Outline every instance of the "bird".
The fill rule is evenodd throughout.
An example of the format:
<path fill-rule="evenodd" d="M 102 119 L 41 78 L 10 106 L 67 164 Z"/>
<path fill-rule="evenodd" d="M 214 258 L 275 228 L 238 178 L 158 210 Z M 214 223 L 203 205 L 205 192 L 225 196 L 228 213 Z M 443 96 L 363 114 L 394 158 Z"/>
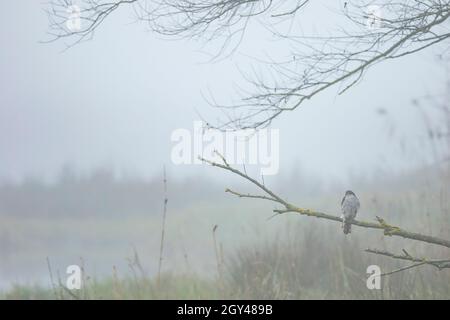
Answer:
<path fill-rule="evenodd" d="M 352 190 L 347 190 L 341 202 L 341 209 L 342 213 L 341 217 L 342 221 L 342 226 L 344 234 L 348 234 L 351 233 L 351 222 L 355 218 L 358 211 L 360 207 L 360 203 L 358 198 Z"/>

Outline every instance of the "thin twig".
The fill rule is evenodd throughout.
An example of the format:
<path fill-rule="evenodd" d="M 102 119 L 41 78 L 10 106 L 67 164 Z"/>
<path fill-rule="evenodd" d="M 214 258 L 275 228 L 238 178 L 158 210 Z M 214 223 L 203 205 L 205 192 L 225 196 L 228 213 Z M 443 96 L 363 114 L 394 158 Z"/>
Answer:
<path fill-rule="evenodd" d="M 426 264 L 426 262 L 419 262 L 421 263 L 416 263 L 409 266 L 404 267 L 394 270 L 393 271 L 381 274 L 380 276 L 385 276 L 392 275 L 392 274 L 404 271 L 410 269 Z"/>
<path fill-rule="evenodd" d="M 52 289 L 56 299 L 58 298 L 58 295 L 54 281 L 53 274 L 50 262 L 49 257 L 46 257 L 47 265 L 50 277 L 50 278 Z"/>
<path fill-rule="evenodd" d="M 160 246 L 159 259 L 157 284 L 158 290 L 160 287 L 161 273 L 163 257 L 164 244 L 165 234 L 165 226 L 167 210 L 168 197 L 167 196 L 167 187 L 166 170 L 164 165 L 163 172 L 164 194 L 163 215 L 162 225 L 161 238 Z"/>
<path fill-rule="evenodd" d="M 409 261 L 419 263 L 427 264 L 435 267 L 441 270 L 446 268 L 450 268 L 450 259 L 430 259 L 415 257 L 411 256 L 407 251 L 403 249 L 403 255 L 400 255 L 392 253 L 387 251 L 375 249 L 371 249 L 369 248 L 365 250 L 365 251 L 369 253 L 380 255 L 388 257 L 395 259 Z"/>
<path fill-rule="evenodd" d="M 212 230 L 213 242 L 216 259 L 218 276 L 219 278 L 219 284 L 221 293 L 224 294 L 224 283 L 222 274 L 222 270 L 221 255 L 219 254 L 219 250 L 217 246 L 216 231 L 217 233 L 218 225 L 214 225 L 213 229 Z"/>

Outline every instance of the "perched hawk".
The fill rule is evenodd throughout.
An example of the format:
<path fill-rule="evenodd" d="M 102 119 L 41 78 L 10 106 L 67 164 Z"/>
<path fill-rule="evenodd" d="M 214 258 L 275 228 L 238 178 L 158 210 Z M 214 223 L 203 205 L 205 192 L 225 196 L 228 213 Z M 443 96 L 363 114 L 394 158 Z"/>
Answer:
<path fill-rule="evenodd" d="M 360 204 L 359 200 L 356 196 L 352 191 L 346 191 L 345 195 L 342 200 L 341 203 L 341 209 L 342 213 L 341 217 L 343 221 L 342 222 L 342 226 L 344 234 L 347 234 L 351 232 L 351 223 L 348 222 L 351 222 L 356 216 L 357 212 L 360 208 Z"/>

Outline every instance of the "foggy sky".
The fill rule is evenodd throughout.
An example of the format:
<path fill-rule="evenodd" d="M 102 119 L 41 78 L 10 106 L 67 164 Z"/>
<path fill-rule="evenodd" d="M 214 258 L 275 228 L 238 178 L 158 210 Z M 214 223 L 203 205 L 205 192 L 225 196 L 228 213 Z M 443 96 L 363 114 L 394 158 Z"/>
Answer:
<path fill-rule="evenodd" d="M 164 163 L 170 172 L 180 177 L 198 174 L 212 174 L 201 166 L 175 166 L 170 159 L 171 133 L 178 128 L 193 129 L 193 121 L 199 120 L 198 113 L 214 121 L 221 113 L 207 105 L 201 94 L 211 90 L 218 100 L 233 97 L 235 85 L 244 83 L 238 68 L 245 69 L 254 61 L 247 57 L 269 54 L 274 47 L 264 36 L 265 29 L 256 27 L 250 31 L 239 50 L 230 58 L 214 63 L 208 63 L 200 42 L 183 40 L 177 41 L 164 40 L 149 32 L 142 24 L 132 23 L 131 11 L 118 11 L 97 30 L 94 40 L 78 45 L 65 52 L 63 43 L 43 44 L 38 42 L 47 39 L 47 18 L 43 10 L 45 4 L 34 1 L 1 1 L 0 7 L 0 179 L 20 180 L 29 175 L 52 180 L 67 163 L 83 173 L 104 166 L 115 169 L 119 174 L 134 174 L 148 177 L 159 173 Z M 293 112 L 284 114 L 273 123 L 272 127 L 280 129 L 280 175 L 299 168 L 326 179 L 342 178 L 351 173 L 372 173 L 377 170 L 400 171 L 420 166 L 427 161 L 427 146 L 420 144 L 424 126 L 418 112 L 411 104 L 412 99 L 428 94 L 443 93 L 446 71 L 435 58 L 437 50 L 432 48 L 419 54 L 388 62 L 370 69 L 361 83 L 340 97 L 336 95 L 338 88 L 332 88 Z M 379 107 L 388 110 L 387 116 L 379 116 L 376 111 Z M 407 149 L 400 149 L 401 139 L 407 141 Z M 320 19 L 310 15 L 306 22 Z"/>

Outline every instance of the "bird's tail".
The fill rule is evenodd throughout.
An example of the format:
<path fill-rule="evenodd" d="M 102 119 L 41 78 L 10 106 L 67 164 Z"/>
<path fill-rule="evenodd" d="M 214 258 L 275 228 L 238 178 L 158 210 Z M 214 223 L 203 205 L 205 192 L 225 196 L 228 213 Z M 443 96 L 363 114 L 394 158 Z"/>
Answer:
<path fill-rule="evenodd" d="M 348 234 L 351 233 L 351 223 L 347 222 L 344 222 L 343 229 L 344 234 Z"/>

